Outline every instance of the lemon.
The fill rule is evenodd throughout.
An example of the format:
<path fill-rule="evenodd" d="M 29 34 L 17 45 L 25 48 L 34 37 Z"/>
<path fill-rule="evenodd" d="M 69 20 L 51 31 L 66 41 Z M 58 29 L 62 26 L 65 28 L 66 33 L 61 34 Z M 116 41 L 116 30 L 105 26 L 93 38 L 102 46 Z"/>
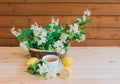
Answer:
<path fill-rule="evenodd" d="M 38 63 L 38 58 L 34 57 L 32 57 L 28 59 L 26 63 L 27 67 L 28 66 Z"/>
<path fill-rule="evenodd" d="M 67 67 L 63 67 L 59 74 L 60 77 L 66 79 L 70 77 L 71 73 L 72 73 L 71 68 Z"/>
<path fill-rule="evenodd" d="M 74 62 L 73 58 L 69 56 L 66 56 L 61 59 L 62 64 L 66 67 L 70 67 L 71 68 Z"/>

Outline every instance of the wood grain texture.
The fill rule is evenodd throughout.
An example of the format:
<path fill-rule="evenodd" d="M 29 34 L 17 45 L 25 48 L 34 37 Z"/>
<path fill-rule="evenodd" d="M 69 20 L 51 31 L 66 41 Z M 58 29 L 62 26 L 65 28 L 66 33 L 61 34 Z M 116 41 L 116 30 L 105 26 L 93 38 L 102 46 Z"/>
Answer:
<path fill-rule="evenodd" d="M 82 15 L 83 11 L 89 8 L 89 10 L 93 11 L 92 12 L 92 15 L 120 15 L 120 5 L 118 4 L 87 4 L 87 7 L 86 4 L 1 4 L 0 7 L 0 15 Z"/>
<path fill-rule="evenodd" d="M 25 64 L 25 63 L 30 56 L 28 51 L 24 50 L 23 48 L 17 47 L 0 47 L 0 83 L 3 84 L 40 84 L 38 83 L 46 84 L 50 84 L 48 83 L 55 84 L 66 84 L 66 82 L 70 84 L 90 84 L 88 83 L 97 84 L 119 84 L 120 82 L 120 65 L 119 67 L 120 61 L 120 47 L 69 47 L 68 54 L 70 56 L 75 60 L 74 64 L 72 68 L 72 74 L 70 78 L 66 80 L 61 78 L 58 75 L 56 79 L 47 80 L 39 76 L 31 75 L 26 72 L 27 67 Z"/>
<path fill-rule="evenodd" d="M 87 34 L 87 39 L 85 42 L 79 43 L 75 43 L 77 42 L 72 43 L 73 46 L 90 46 L 88 45 L 95 46 L 119 46 L 120 44 L 120 36 L 119 31 L 120 33 L 120 0 L 0 0 L 0 46 L 18 46 L 18 43 L 14 36 L 10 33 L 10 28 L 14 27 L 13 26 L 17 28 L 29 28 L 31 24 L 32 24 L 35 22 L 42 26 L 50 23 L 52 15 L 53 16 L 55 16 L 55 18 L 59 18 L 60 20 L 60 25 L 62 25 L 64 26 L 69 24 L 73 22 L 78 16 L 82 16 L 84 11 L 87 9 L 90 9 L 88 10 L 92 11 L 92 16 L 88 18 L 92 18 L 92 23 L 87 24 L 88 27 L 90 27 L 86 30 Z"/>
<path fill-rule="evenodd" d="M 70 45 L 73 46 L 120 46 L 120 40 L 115 40 L 109 39 L 111 40 L 103 39 L 105 40 L 93 39 L 87 39 L 83 42 L 79 42 L 81 43 L 75 42 L 74 42 Z"/>
<path fill-rule="evenodd" d="M 51 3 L 55 3 L 58 2 L 58 3 L 62 2 L 67 3 L 75 3 L 73 2 L 82 3 L 120 3 L 120 1 L 118 0 L 0 0 L 0 3 L 42 3 L 40 2 L 45 3 L 49 3 L 47 2 Z"/>
<path fill-rule="evenodd" d="M 34 24 L 34 22 L 36 22 L 41 26 L 45 26 L 43 25 L 50 24 L 51 22 L 52 16 L 0 16 L 0 28 L 6 28 L 4 27 L 8 28 L 12 28 L 13 26 L 17 28 L 22 28 L 29 27 L 32 25 L 30 24 Z M 88 19 L 92 19 L 92 23 L 88 23 L 87 26 L 93 28 L 104 28 L 102 27 L 106 28 L 104 27 L 109 28 L 119 28 L 120 26 L 120 16 L 91 16 L 93 17 L 88 17 Z M 55 19 L 59 18 L 60 20 L 60 25 L 68 25 L 70 24 L 78 18 L 80 16 L 54 16 Z"/>
<path fill-rule="evenodd" d="M 120 41 L 120 35 L 119 31 L 120 33 L 120 28 L 88 28 L 84 31 L 86 32 L 86 37 L 89 39 L 113 39 L 111 40 L 119 39 Z M 0 39 L 7 39 L 12 38 L 10 39 L 15 39 L 16 37 L 12 35 L 10 31 L 12 29 L 10 28 L 0 28 Z M 18 28 L 14 29 L 17 31 L 18 31 Z M 30 28 L 25 28 L 28 29 Z"/>

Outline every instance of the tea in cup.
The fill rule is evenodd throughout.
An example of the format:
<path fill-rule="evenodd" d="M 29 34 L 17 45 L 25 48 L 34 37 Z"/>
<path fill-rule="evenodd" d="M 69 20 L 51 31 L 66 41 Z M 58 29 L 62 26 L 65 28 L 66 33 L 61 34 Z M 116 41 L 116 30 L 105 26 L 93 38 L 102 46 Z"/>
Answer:
<path fill-rule="evenodd" d="M 44 55 L 46 56 L 42 57 L 42 61 L 43 61 L 47 64 L 49 68 L 53 68 L 53 69 L 57 67 L 59 62 L 59 57 L 55 55 Z"/>

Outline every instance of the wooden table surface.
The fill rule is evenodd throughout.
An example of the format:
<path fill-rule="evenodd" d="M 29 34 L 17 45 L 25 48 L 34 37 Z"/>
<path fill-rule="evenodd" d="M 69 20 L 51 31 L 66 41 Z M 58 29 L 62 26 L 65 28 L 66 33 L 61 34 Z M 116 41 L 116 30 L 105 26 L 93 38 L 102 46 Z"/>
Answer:
<path fill-rule="evenodd" d="M 25 64 L 26 60 L 30 57 L 28 51 L 18 47 L 0 47 L 0 84 L 67 84 L 65 83 L 70 84 L 120 84 L 120 47 L 70 47 L 68 53 L 68 55 L 72 56 L 74 58 L 75 62 L 73 66 L 72 71 L 73 72 L 70 78 L 66 80 L 61 78 L 57 76 L 57 78 L 48 80 L 46 80 L 39 76 L 31 75 L 30 74 L 26 72 L 27 67 Z"/>

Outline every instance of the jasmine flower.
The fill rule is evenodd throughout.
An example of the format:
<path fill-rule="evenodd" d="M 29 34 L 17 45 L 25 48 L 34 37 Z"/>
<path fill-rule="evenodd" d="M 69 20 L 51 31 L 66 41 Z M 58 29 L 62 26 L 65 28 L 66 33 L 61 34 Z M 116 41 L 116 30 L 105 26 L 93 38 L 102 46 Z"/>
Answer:
<path fill-rule="evenodd" d="M 74 34 L 74 33 L 78 33 L 79 31 L 78 30 L 78 26 L 79 28 L 78 24 L 74 23 L 73 25 L 69 25 L 70 27 L 70 32 Z"/>
<path fill-rule="evenodd" d="M 90 16 L 91 15 L 91 11 L 89 11 L 88 8 L 85 12 L 84 10 L 84 15 L 86 16 Z"/>
<path fill-rule="evenodd" d="M 62 33 L 62 35 L 60 37 L 61 42 L 62 42 L 66 43 L 66 39 L 70 36 L 68 34 Z"/>

